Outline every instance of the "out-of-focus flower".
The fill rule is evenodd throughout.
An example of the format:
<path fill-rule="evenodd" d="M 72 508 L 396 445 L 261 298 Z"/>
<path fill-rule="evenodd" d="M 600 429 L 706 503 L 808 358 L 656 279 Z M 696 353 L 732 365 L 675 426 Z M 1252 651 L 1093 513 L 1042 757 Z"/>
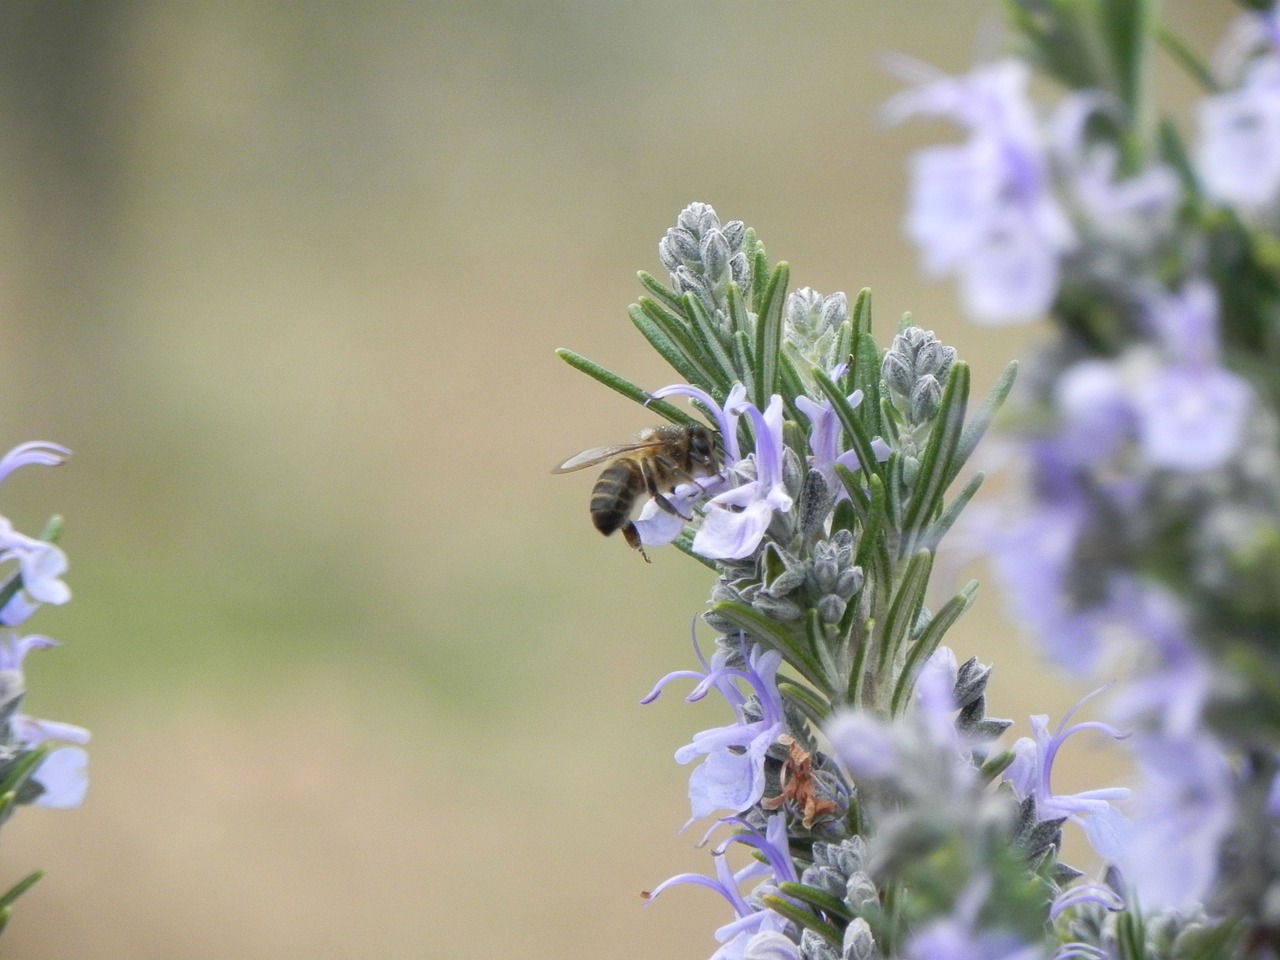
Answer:
<path fill-rule="evenodd" d="M 989 930 L 976 929 L 975 924 L 989 884 L 984 878 L 976 878 L 959 898 L 951 916 L 938 919 L 911 936 L 905 945 L 904 960 L 1039 960 L 1045 956 L 1042 946 L 1028 943 L 1012 931 L 999 929 Z"/>
<path fill-rule="evenodd" d="M 1144 458 L 1153 466 L 1190 472 L 1222 466 L 1238 449 L 1244 420 L 1252 402 L 1252 390 L 1242 378 L 1218 365 L 1218 300 L 1215 288 L 1203 279 L 1190 280 L 1177 294 L 1156 293 L 1148 299 L 1148 320 L 1171 362 L 1139 386 L 1134 399 L 1138 415 L 1139 441 Z"/>
<path fill-rule="evenodd" d="M 963 144 L 923 149 L 912 157 L 907 233 L 921 249 L 925 271 L 935 276 L 958 273 L 965 310 L 977 321 L 999 323 L 1034 319 L 1045 312 L 1058 290 L 1060 258 L 1076 244 L 1075 232 L 1052 192 L 1045 142 L 1026 92 L 1029 70 L 1021 61 L 1009 59 L 979 68 L 964 77 L 940 77 L 895 96 L 885 105 L 885 115 L 892 123 L 916 115 L 947 116 L 968 129 L 971 138 Z"/>
<path fill-rule="evenodd" d="M 1106 818 L 1120 848 L 1114 860 L 1144 909 L 1185 909 L 1204 901 L 1218 873 L 1220 847 L 1231 825 L 1235 809 L 1231 773 L 1219 743 L 1205 733 L 1181 737 L 1150 735 L 1135 737 L 1134 748 L 1143 782 L 1134 795 L 1135 816 L 1127 820 L 1113 813 Z"/>
<path fill-rule="evenodd" d="M 1251 61 L 1238 89 L 1206 98 L 1200 105 L 1198 114 L 1202 137 L 1197 156 L 1197 171 L 1209 196 L 1221 202 L 1255 210 L 1272 204 L 1280 191 L 1280 58 L 1273 52 Z"/>
<path fill-rule="evenodd" d="M 22 667 L 26 654 L 33 650 L 54 647 L 58 644 L 50 638 L 38 635 L 28 635 L 20 638 L 12 636 L 0 640 L 0 674 L 7 678 L 3 685 L 6 691 L 8 737 L 25 749 L 30 749 L 48 741 L 66 741 L 76 744 L 86 744 L 90 738 L 89 731 L 81 727 L 61 722 L 36 719 L 13 711 L 11 704 L 22 696 L 25 690 Z M 52 750 L 31 776 L 44 790 L 35 802 L 39 806 L 55 808 L 75 807 L 82 803 L 87 790 L 87 753 L 79 747 L 62 746 Z"/>

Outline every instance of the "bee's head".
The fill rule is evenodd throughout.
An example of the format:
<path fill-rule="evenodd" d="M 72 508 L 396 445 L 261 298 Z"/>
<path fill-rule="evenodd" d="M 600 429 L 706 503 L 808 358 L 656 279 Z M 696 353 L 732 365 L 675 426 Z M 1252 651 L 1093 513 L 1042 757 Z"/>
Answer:
<path fill-rule="evenodd" d="M 692 463 L 704 467 L 710 473 L 714 473 L 717 469 L 717 457 L 714 436 L 708 428 L 701 425 L 691 425 L 689 436 L 689 455 Z"/>

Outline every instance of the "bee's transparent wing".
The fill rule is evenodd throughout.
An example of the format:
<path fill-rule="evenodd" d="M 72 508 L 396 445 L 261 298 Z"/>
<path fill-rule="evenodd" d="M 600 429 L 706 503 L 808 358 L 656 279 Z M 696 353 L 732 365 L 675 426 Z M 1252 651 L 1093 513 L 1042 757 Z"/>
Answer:
<path fill-rule="evenodd" d="M 622 444 L 588 449 L 566 460 L 550 471 L 555 474 L 571 472 L 593 466 L 626 454 L 648 450 L 661 445 L 661 442 L 649 440 L 635 441 Z"/>

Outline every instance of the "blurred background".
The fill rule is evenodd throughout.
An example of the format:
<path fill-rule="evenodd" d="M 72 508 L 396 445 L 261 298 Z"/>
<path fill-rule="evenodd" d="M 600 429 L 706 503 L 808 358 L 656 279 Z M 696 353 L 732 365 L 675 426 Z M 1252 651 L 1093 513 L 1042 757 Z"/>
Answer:
<path fill-rule="evenodd" d="M 591 528 L 586 511 L 592 473 L 551 477 L 549 468 L 578 449 L 623 440 L 653 418 L 562 364 L 552 350 L 567 345 L 651 388 L 675 380 L 627 321 L 638 268 L 662 275 L 655 244 L 683 206 L 697 199 L 756 228 L 773 258 L 791 262 L 793 284 L 828 292 L 872 286 L 882 337 L 907 309 L 970 359 L 982 390 L 1044 330 L 974 328 L 959 316 L 951 285 L 924 283 L 901 231 L 907 152 L 953 135 L 943 124 L 884 130 L 875 110 L 900 85 L 882 69 L 883 53 L 905 51 L 956 73 L 1000 48 L 996 2 L 922 0 L 783 3 L 478 3 L 22 2 L 0 5 L 0 447 L 43 438 L 75 449 L 68 466 L 22 470 L 0 489 L 0 511 L 34 534 L 51 512 L 64 513 L 74 603 L 44 610 L 27 625 L 65 644 L 28 660 L 29 712 L 91 727 L 91 793 L 80 811 L 23 810 L 5 829 L 0 884 L 42 865 L 49 874 L 17 904 L 2 955 L 23 959 L 526 957 L 706 958 L 728 908 L 705 889 L 683 888 L 642 910 L 639 893 L 678 871 L 710 869 L 709 855 L 675 832 L 687 816 L 686 773 L 670 756 L 694 731 L 727 722 L 722 704 L 685 705 L 677 689 L 644 710 L 637 703 L 661 674 L 692 665 L 688 621 L 706 602 L 707 572 L 673 550 L 656 550 L 652 566 Z M 950 638 L 957 653 L 996 661 L 990 706 L 994 716 L 1060 715 L 1081 692 L 1046 675 L 990 589 Z M 1054 785 L 1065 791 L 1109 783 L 1115 763 L 1074 740 Z M 1208 50 L 1230 5 L 1168 0 L 1168 18 Z M 1190 91 L 1162 64 L 1173 101 Z"/>

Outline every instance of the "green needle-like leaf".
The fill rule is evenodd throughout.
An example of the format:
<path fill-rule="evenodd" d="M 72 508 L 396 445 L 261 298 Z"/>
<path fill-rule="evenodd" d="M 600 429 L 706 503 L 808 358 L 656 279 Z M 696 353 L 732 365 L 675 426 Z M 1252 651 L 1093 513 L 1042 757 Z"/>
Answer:
<path fill-rule="evenodd" d="M 952 471 L 947 482 L 951 482 L 968 459 L 987 430 L 1012 389 L 1018 370 L 1018 363 L 1014 361 L 1007 365 L 965 427 L 960 439 L 956 454 L 952 461 Z"/>
<path fill-rule="evenodd" d="M 646 271 L 638 271 L 638 278 L 642 286 L 657 300 L 666 306 L 670 310 L 678 312 L 681 308 L 681 299 L 676 293 L 667 287 Z"/>
<path fill-rule="evenodd" d="M 782 261 L 775 268 L 769 279 L 757 318 L 754 348 L 755 372 L 755 392 L 756 404 L 759 409 L 764 410 L 772 394 L 777 391 L 778 365 L 778 355 L 781 349 L 784 305 L 789 274 L 789 265 Z"/>
<path fill-rule="evenodd" d="M 872 289 L 863 287 L 857 295 L 851 313 L 854 336 L 871 335 L 872 307 Z"/>
<path fill-rule="evenodd" d="M 11 795 L 15 797 L 29 778 L 44 760 L 50 751 L 50 747 L 46 743 L 35 747 L 25 754 L 7 770 L 5 778 L 0 783 L 0 795 L 7 796 Z M 7 813 L 5 809 L 0 814 Z"/>
<path fill-rule="evenodd" d="M 918 638 L 913 643 L 904 661 L 903 669 L 898 678 L 891 705 L 891 714 L 897 717 L 905 706 L 914 683 L 914 677 L 919 667 L 930 657 L 940 644 L 946 632 L 972 604 L 978 585 L 977 580 L 971 580 L 961 591 L 941 608 Z"/>
<path fill-rule="evenodd" d="M 980 487 L 984 479 L 984 474 L 980 472 L 974 475 L 960 492 L 944 509 L 941 515 L 929 528 L 919 542 L 920 548 L 936 551 L 942 538 L 952 527 L 962 511 L 967 505 Z"/>
<path fill-rule="evenodd" d="M 651 400 L 649 394 L 637 385 L 573 351 L 566 348 L 558 348 L 555 353 L 571 366 L 577 369 L 618 393 L 646 407 L 671 422 L 678 424 L 690 424 L 699 422 L 695 417 L 663 400 Z"/>
<path fill-rule="evenodd" d="M 844 685 L 839 669 L 834 661 L 818 611 L 812 608 L 806 611 L 805 620 L 806 636 L 813 658 L 821 667 L 825 681 L 823 689 L 827 691 L 839 690 Z"/>
<path fill-rule="evenodd" d="M 730 282 L 726 289 L 726 297 L 731 327 L 731 334 L 736 336 L 739 331 L 751 337 L 754 332 L 754 322 L 750 314 L 742 292 L 736 282 Z"/>
<path fill-rule="evenodd" d="M 822 913 L 841 918 L 846 921 L 853 919 L 854 914 L 846 903 L 821 889 L 802 883 L 784 881 L 778 884 L 779 890 L 785 895 L 809 905 Z"/>
<path fill-rule="evenodd" d="M 771 273 L 765 248 L 755 235 L 753 230 L 749 228 L 744 243 L 744 250 L 751 264 L 751 283 L 750 298 L 754 313 L 758 316 L 762 313 L 768 281 Z"/>
<path fill-rule="evenodd" d="M 761 897 L 762 902 L 772 910 L 801 927 L 813 930 L 837 949 L 841 943 L 841 936 L 839 931 L 823 921 L 815 914 L 782 897 L 770 894 Z"/>
<path fill-rule="evenodd" d="M 699 386 L 710 391 L 714 390 L 714 386 L 707 372 L 689 360 L 683 348 L 671 339 L 663 329 L 638 303 L 629 308 L 629 315 L 634 325 L 650 344 L 687 383 Z"/>
<path fill-rule="evenodd" d="M 979 769 L 979 777 L 983 783 L 988 784 L 992 782 L 1004 772 L 1013 762 L 1016 758 L 1016 754 L 1011 750 L 1004 750 L 986 760 Z"/>
<path fill-rule="evenodd" d="M 878 650 L 878 670 L 882 677 L 894 662 L 897 652 L 913 630 L 922 607 L 932 564 L 932 555 L 927 551 L 921 551 L 912 556 L 895 592 L 893 600 L 885 619 Z"/>
<path fill-rule="evenodd" d="M 756 385 L 751 341 L 746 332 L 739 330 L 734 333 L 733 347 L 735 365 L 742 378 L 742 382 L 748 397 L 756 397 Z"/>
<path fill-rule="evenodd" d="M 1221 92 L 1221 88 L 1205 61 L 1197 54 L 1183 38 L 1166 25 L 1157 26 L 1155 33 L 1156 40 L 1175 61 L 1179 63 L 1189 76 L 1198 83 L 1205 94 L 1217 94 Z"/>
<path fill-rule="evenodd" d="M 829 695 L 822 665 L 808 650 L 806 639 L 788 633 L 783 625 L 768 618 L 751 607 L 734 601 L 720 601 L 711 606 L 712 611 L 735 625 L 755 639 L 778 651 L 813 685 Z"/>
<path fill-rule="evenodd" d="M 808 687 L 785 678 L 779 678 L 777 685 L 780 694 L 804 714 L 809 721 L 819 728 L 829 719 L 831 712 L 830 704 Z"/>
<path fill-rule="evenodd" d="M 926 528 L 939 513 L 943 494 L 958 469 L 954 464 L 960 441 L 969 391 L 970 374 L 967 364 L 958 360 L 953 365 L 943 392 L 938 413 L 919 463 L 919 468 L 902 520 L 902 541 L 899 554 L 904 556 L 915 552 L 919 540 Z"/>
<path fill-rule="evenodd" d="M 1202 194 L 1198 178 L 1180 133 L 1174 123 L 1166 118 L 1161 121 L 1158 128 L 1161 153 L 1164 158 L 1177 174 L 1180 182 L 1188 197 L 1198 201 Z"/>
<path fill-rule="evenodd" d="M 778 377 L 781 387 L 781 394 L 784 400 L 787 418 L 798 423 L 806 423 L 807 419 L 795 404 L 795 398 L 807 394 L 807 389 L 791 358 L 785 350 L 779 350 L 778 355 Z"/>
<path fill-rule="evenodd" d="M 44 870 L 35 870 L 18 882 L 0 897 L 0 911 L 4 911 L 6 921 L 8 910 L 15 900 L 29 889 L 44 876 Z"/>
<path fill-rule="evenodd" d="M 855 557 L 855 564 L 862 567 L 866 576 L 873 582 L 878 593 L 887 597 L 892 562 L 886 540 L 880 533 L 886 516 L 887 499 L 884 483 L 878 475 L 872 473 L 865 492 L 859 484 L 858 476 L 841 464 L 835 464 L 835 470 L 849 494 L 848 502 L 857 515 L 861 529 L 858 540 L 858 551 Z"/>
<path fill-rule="evenodd" d="M 666 309 L 656 301 L 642 297 L 636 304 L 647 318 L 660 330 L 680 353 L 690 369 L 697 371 L 697 376 L 689 378 L 689 382 L 703 387 L 714 394 L 724 395 L 729 384 L 718 376 L 712 360 L 703 353 L 697 340 L 691 330 L 692 324 L 684 318 Z"/>
<path fill-rule="evenodd" d="M 727 395 L 728 387 L 739 378 L 730 355 L 729 340 L 720 329 L 716 320 L 708 314 L 702 302 L 692 294 L 686 294 L 683 306 L 684 311 L 693 320 L 690 329 L 701 356 L 705 363 L 714 367 L 719 379 L 726 387 L 720 397 Z"/>

